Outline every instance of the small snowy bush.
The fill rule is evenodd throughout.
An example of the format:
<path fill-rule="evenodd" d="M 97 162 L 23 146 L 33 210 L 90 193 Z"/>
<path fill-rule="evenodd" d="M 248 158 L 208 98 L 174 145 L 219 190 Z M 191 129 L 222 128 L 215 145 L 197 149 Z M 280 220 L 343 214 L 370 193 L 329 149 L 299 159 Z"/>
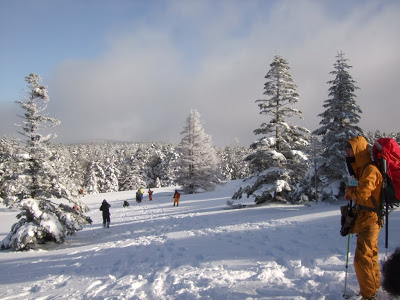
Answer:
<path fill-rule="evenodd" d="M 53 203 L 49 200 L 39 200 L 30 198 L 21 201 L 22 212 L 17 215 L 19 221 L 13 225 L 11 231 L 2 242 L 0 247 L 3 249 L 11 248 L 15 250 L 26 250 L 38 244 L 50 242 L 62 243 L 67 235 L 73 235 L 77 231 L 82 229 L 82 225 L 87 224 L 92 222 L 90 218 L 83 215 L 77 212 L 72 208 L 66 205 Z"/>
<path fill-rule="evenodd" d="M 240 199 L 244 193 L 248 197 L 252 194 L 255 198 L 255 203 L 260 204 L 266 202 L 270 202 L 277 201 L 287 203 L 291 197 L 292 192 L 295 187 L 290 184 L 291 178 L 291 172 L 281 168 L 273 167 L 268 169 L 256 176 L 255 176 L 248 182 L 245 181 L 243 186 L 240 187 L 235 193 L 232 198 L 233 200 Z"/>

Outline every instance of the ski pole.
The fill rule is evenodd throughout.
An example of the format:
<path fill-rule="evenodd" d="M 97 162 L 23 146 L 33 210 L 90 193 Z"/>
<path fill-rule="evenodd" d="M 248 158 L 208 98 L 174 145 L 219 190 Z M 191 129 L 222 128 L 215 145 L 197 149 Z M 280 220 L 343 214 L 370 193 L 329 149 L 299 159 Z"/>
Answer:
<path fill-rule="evenodd" d="M 350 240 L 350 231 L 348 234 L 347 250 L 346 259 L 346 266 L 345 279 L 345 283 L 343 295 L 343 296 L 346 300 L 348 297 L 346 294 L 347 290 L 347 278 L 348 274 L 349 258 Z M 350 200 L 349 205 L 349 210 L 353 209 L 352 208 L 352 200 Z"/>
<path fill-rule="evenodd" d="M 382 159 L 383 179 L 383 189 L 382 193 L 383 197 L 381 206 L 382 205 L 385 205 L 385 247 L 387 250 L 388 246 L 388 234 L 389 226 L 388 222 L 389 222 L 388 216 L 389 212 L 389 206 L 387 192 L 387 161 L 384 159 Z"/>
<path fill-rule="evenodd" d="M 346 300 L 347 298 L 346 292 L 347 288 L 347 281 L 349 261 L 349 255 L 350 239 L 350 234 L 349 232 L 348 237 L 347 249 L 346 262 L 346 266 L 345 279 L 345 283 L 343 296 Z"/>

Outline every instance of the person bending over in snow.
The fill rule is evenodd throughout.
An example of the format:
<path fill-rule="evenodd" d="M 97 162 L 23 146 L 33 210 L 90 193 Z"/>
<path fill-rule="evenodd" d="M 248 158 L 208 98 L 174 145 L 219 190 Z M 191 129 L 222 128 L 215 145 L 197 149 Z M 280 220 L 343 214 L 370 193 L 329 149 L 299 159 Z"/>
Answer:
<path fill-rule="evenodd" d="M 354 267 L 360 288 L 362 299 L 376 299 L 376 293 L 380 286 L 380 268 L 378 258 L 378 238 L 382 223 L 377 210 L 381 204 L 381 192 L 383 180 L 381 173 L 373 163 L 368 148 L 368 143 L 364 137 L 359 136 L 347 141 L 346 147 L 346 160 L 349 171 L 358 181 L 358 185 L 354 187 L 347 187 L 344 198 L 348 201 L 353 199 L 357 208 L 357 217 L 355 223 L 350 229 L 350 233 L 357 233 L 357 240 L 354 261 Z"/>
<path fill-rule="evenodd" d="M 109 208 L 112 206 L 104 199 L 101 206 L 99 207 L 100 211 L 102 211 L 103 221 L 103 228 L 109 228 L 110 220 L 110 215 Z"/>
<path fill-rule="evenodd" d="M 175 203 L 178 207 L 179 205 L 180 194 L 177 189 L 176 191 L 175 189 L 174 198 L 173 196 L 174 202 L 173 206 L 175 206 Z"/>

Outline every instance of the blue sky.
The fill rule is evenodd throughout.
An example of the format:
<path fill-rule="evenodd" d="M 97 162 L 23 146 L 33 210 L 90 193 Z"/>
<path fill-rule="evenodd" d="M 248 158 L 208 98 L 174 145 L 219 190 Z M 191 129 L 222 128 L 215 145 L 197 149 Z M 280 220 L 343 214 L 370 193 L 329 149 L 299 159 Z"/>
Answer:
<path fill-rule="evenodd" d="M 3 41 L 0 58 L 2 67 L 1 82 L 10 87 L 9 94 L 1 93 L 1 101 L 6 101 L 11 97 L 16 97 L 15 92 L 10 89 L 19 90 L 24 83 L 24 77 L 33 71 L 44 76 L 48 75 L 53 67 L 66 59 L 93 59 L 107 50 L 107 37 L 115 31 L 121 30 L 133 20 L 142 20 L 151 8 L 145 1 L 69 1 L 51 0 L 37 1 L 18 0 L 14 1 L 0 1 L 1 31 L 0 31 Z M 10 72 L 20 77 L 17 83 L 15 76 L 10 76 Z"/>
<path fill-rule="evenodd" d="M 168 1 L 40 0 L 0 0 L 0 125 L 0 136 L 17 136 L 15 123 L 22 122 L 16 115 L 21 112 L 14 101 L 23 98 L 26 85 L 24 77 L 33 72 L 41 76 L 49 91 L 50 100 L 48 114 L 60 120 L 62 124 L 54 129 L 58 136 L 57 142 L 72 142 L 96 139 L 179 142 L 181 130 L 191 109 L 197 109 L 201 114 L 206 131 L 217 145 L 230 145 L 235 137 L 246 146 L 258 137 L 252 133 L 266 118 L 260 115 L 255 100 L 263 97 L 264 77 L 274 56 L 278 53 L 288 60 L 300 97 L 298 106 L 303 112 L 304 120 L 292 120 L 312 130 L 319 126 L 320 119 L 316 116 L 323 111 L 323 102 L 328 96 L 328 84 L 337 52 L 343 51 L 352 66 L 351 74 L 359 87 L 357 100 L 363 112 L 360 126 L 365 130 L 400 131 L 397 114 L 400 109 L 397 93 L 400 45 L 399 29 L 400 1 L 350 1 L 346 0 L 330 1 L 302 0 L 199 1 L 187 0 Z"/>

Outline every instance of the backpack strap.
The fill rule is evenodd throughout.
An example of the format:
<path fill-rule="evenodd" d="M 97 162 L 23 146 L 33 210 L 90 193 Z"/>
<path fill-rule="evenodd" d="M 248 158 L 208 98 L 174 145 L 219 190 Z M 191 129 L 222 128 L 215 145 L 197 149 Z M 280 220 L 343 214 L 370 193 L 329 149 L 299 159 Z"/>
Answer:
<path fill-rule="evenodd" d="M 374 208 L 366 206 L 358 205 L 355 206 L 359 209 L 361 209 L 370 211 L 376 213 L 378 217 L 378 223 L 381 227 L 382 225 L 383 216 L 382 209 L 382 202 L 380 207 L 371 193 L 371 197 L 370 197 L 374 206 Z M 378 170 L 380 172 L 379 168 L 373 163 L 375 162 L 370 162 L 365 165 L 361 174 L 361 177 L 365 169 L 368 165 L 374 165 Z M 383 192 L 382 190 L 381 192 Z"/>
<path fill-rule="evenodd" d="M 383 224 L 382 219 L 383 221 L 383 215 L 382 210 L 379 206 L 374 197 L 371 194 L 371 199 L 374 205 L 374 208 L 366 206 L 358 205 L 355 206 L 360 210 L 366 210 L 377 213 L 378 218 L 378 223 L 381 227 Z"/>

